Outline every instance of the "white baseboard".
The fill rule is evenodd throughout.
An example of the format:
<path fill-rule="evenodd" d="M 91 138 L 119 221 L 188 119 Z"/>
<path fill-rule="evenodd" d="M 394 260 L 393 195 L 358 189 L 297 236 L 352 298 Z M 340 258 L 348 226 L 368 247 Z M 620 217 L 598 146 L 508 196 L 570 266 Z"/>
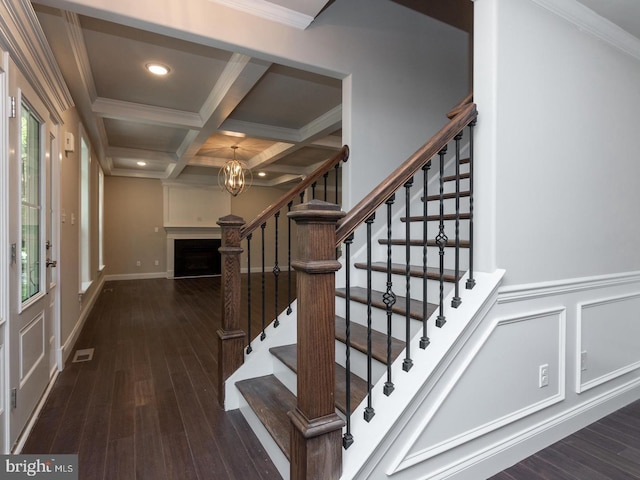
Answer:
<path fill-rule="evenodd" d="M 117 274 L 107 275 L 104 277 L 106 281 L 131 280 L 151 279 L 162 278 L 169 278 L 167 272 L 150 272 L 148 273 L 124 274 Z"/>
<path fill-rule="evenodd" d="M 11 452 L 13 454 L 20 454 L 37 420 L 59 375 L 59 370 L 55 369 L 44 392 L 24 429 L 18 438 L 14 448 Z"/>
<path fill-rule="evenodd" d="M 61 355 L 62 359 L 61 364 L 64 368 L 64 365 L 71 353 L 78 337 L 101 291 L 105 281 L 105 277 L 102 277 L 97 284 L 95 289 L 93 289 L 90 297 L 86 301 L 85 308 L 82 309 L 80 316 L 70 335 L 69 336 L 62 346 L 61 351 Z M 85 299 L 83 295 L 83 304 Z"/>

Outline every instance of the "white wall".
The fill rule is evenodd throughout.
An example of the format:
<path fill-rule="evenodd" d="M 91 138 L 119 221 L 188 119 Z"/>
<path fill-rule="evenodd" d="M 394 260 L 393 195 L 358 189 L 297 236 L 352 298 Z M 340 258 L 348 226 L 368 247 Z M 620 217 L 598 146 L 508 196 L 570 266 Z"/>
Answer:
<path fill-rule="evenodd" d="M 494 46 L 484 44 L 476 61 L 485 61 L 490 65 L 488 75 L 486 64 L 477 65 L 476 80 L 479 112 L 492 108 L 495 124 L 479 122 L 478 128 L 496 129 L 478 133 L 496 141 L 493 153 L 496 159 L 478 158 L 478 171 L 482 170 L 481 163 L 495 161 L 495 249 L 497 267 L 507 269 L 505 284 L 520 284 L 640 270 L 640 256 L 636 253 L 640 239 L 640 224 L 636 221 L 640 195 L 637 184 L 640 168 L 634 146 L 639 124 L 636 111 L 640 108 L 640 61 L 531 0 L 477 0 L 475 4 L 477 13 L 495 23 L 489 33 L 498 39 Z M 493 194 L 485 191 L 477 203 L 477 210 Z"/>
<path fill-rule="evenodd" d="M 48 0 L 51 5 L 97 15 L 135 26 L 222 48 L 230 48 L 243 53 L 345 79 L 343 109 L 343 141 L 351 146 L 351 157 L 345 166 L 344 205 L 348 207 L 361 198 L 397 165 L 403 161 L 444 124 L 446 112 L 468 93 L 467 34 L 386 0 L 354 0 L 333 3 L 307 30 L 302 31 L 246 14 L 207 0 L 158 0 L 151 9 L 146 3 L 126 0 L 84 0 L 70 1 Z"/>

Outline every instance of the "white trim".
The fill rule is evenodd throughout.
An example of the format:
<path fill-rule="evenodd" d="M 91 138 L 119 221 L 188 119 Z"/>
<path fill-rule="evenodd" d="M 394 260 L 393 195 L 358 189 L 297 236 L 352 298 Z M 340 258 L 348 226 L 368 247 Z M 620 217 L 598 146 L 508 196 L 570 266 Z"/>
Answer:
<path fill-rule="evenodd" d="M 498 304 L 508 303 L 534 299 L 556 295 L 562 295 L 582 291 L 617 286 L 627 284 L 640 283 L 640 272 L 625 272 L 625 273 L 586 277 L 528 284 L 517 285 L 501 287 L 499 291 L 498 300 Z"/>
<path fill-rule="evenodd" d="M 640 40 L 612 22 L 606 19 L 584 5 L 575 0 L 531 0 L 532 2 L 575 25 L 581 30 L 596 37 L 605 42 L 639 60 L 640 60 Z"/>
<path fill-rule="evenodd" d="M 485 332 L 453 374 L 448 376 L 447 387 L 437 399 L 429 400 L 431 404 L 411 438 L 399 452 L 395 460 L 387 472 L 389 476 L 425 461 L 439 454 L 464 444 L 555 404 L 562 402 L 565 398 L 566 318 L 566 307 L 557 307 L 512 317 L 507 317 L 493 320 L 491 327 Z M 443 441 L 413 454 L 407 455 L 415 443 L 428 426 L 476 357 L 499 326 L 508 324 L 531 320 L 556 314 L 559 321 L 558 327 L 558 366 L 557 393 L 544 399 L 525 407 Z"/>
<path fill-rule="evenodd" d="M 10 439 L 9 426 L 9 411 L 3 407 L 9 404 L 9 380 L 10 378 L 8 341 L 9 337 L 10 299 L 10 266 L 9 254 L 10 250 L 9 233 L 9 172 L 8 149 L 9 140 L 8 129 L 8 53 L 0 47 L 0 145 L 6 146 L 0 149 L 0 252 L 6 252 L 5 256 L 0 254 L 0 403 L 2 410 L 0 428 L 0 453 L 4 454 L 8 452 Z"/>
<path fill-rule="evenodd" d="M 70 335 L 60 349 L 57 355 L 60 364 L 64 365 L 69 356 L 82 329 L 102 289 L 105 280 L 102 278 L 97 282 L 96 287 L 92 292 L 91 296 L 88 299 L 85 308 L 82 309 L 80 316 Z M 84 295 L 81 299 L 84 300 Z"/>
<path fill-rule="evenodd" d="M 11 57 L 39 97 L 45 104 L 55 123 L 62 124 L 61 113 L 74 106 L 73 100 L 69 91 L 30 2 L 18 2 L 14 0 L 0 0 L 0 46 L 8 51 Z"/>
<path fill-rule="evenodd" d="M 474 452 L 451 463 L 429 474 L 429 480 L 449 479 L 462 472 L 467 471 L 475 467 L 479 467 L 482 462 L 491 462 L 500 455 L 529 441 L 533 441 L 536 436 L 543 435 L 548 440 L 543 443 L 549 444 L 548 439 L 553 437 L 559 439 L 566 436 L 566 431 L 562 430 L 558 433 L 548 432 L 569 422 L 576 422 L 570 430 L 576 431 L 623 406 L 638 396 L 638 391 L 633 397 L 617 403 L 603 410 L 597 408 L 608 402 L 612 402 L 618 398 L 631 392 L 635 389 L 640 389 L 640 378 L 626 383 L 615 389 L 598 396 L 575 407 L 560 413 L 542 422 L 538 423 L 497 441 L 481 450 Z M 598 409 L 597 413 L 592 411 L 593 417 L 586 418 L 589 410 Z M 468 476 L 464 478 L 480 478 L 476 476 L 471 477 Z"/>
<path fill-rule="evenodd" d="M 576 379 L 576 392 L 581 393 L 608 382 L 628 373 L 640 369 L 640 361 L 632 363 L 626 366 L 619 368 L 601 376 L 586 382 L 582 383 L 581 357 L 582 347 L 582 313 L 585 308 L 617 302 L 630 299 L 635 299 L 640 298 L 640 292 L 635 292 L 630 294 L 613 296 L 597 300 L 585 302 L 581 302 L 577 304 L 576 334 L 576 356 L 575 363 L 576 369 L 575 373 Z"/>
<path fill-rule="evenodd" d="M 105 275 L 104 280 L 107 281 L 132 280 L 151 279 L 164 278 L 168 278 L 167 272 L 150 272 L 152 273 L 128 274 L 121 274 Z"/>
<path fill-rule="evenodd" d="M 272 3 L 265 0 L 209 0 L 213 2 L 221 4 L 230 8 L 273 21 L 302 30 L 306 29 L 313 21 L 314 17 Z"/>
<path fill-rule="evenodd" d="M 201 114 L 167 108 L 148 105 L 100 97 L 97 97 L 92 104 L 92 112 L 103 118 L 124 119 L 133 121 L 135 120 L 150 124 L 199 130 L 204 124 Z"/>
<path fill-rule="evenodd" d="M 55 370 L 53 373 L 44 392 L 24 429 L 18 438 L 14 448 L 11 452 L 13 454 L 20 454 L 39 416 L 41 411 L 45 404 L 56 381 L 59 374 L 59 370 Z"/>

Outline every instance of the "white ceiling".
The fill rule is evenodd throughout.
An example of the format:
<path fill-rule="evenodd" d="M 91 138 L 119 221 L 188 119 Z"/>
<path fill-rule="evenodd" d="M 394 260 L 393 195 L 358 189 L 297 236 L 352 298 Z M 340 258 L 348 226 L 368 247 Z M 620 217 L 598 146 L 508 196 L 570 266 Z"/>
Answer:
<path fill-rule="evenodd" d="M 57 9 L 57 0 L 38 0 L 34 7 L 106 174 L 216 184 L 219 167 L 233 155 L 231 147 L 238 146 L 237 155 L 256 172 L 262 171 L 267 174 L 263 179 L 254 174 L 254 183 L 275 186 L 297 181 L 341 147 L 341 81 L 234 53 Z M 211 0 L 302 29 L 333 1 L 327 0 Z M 640 0 L 580 0 L 584 5 L 640 39 Z M 153 77 L 143 67 L 153 60 L 171 67 L 171 73 L 164 78 Z"/>
<path fill-rule="evenodd" d="M 307 72 L 245 56 L 57 9 L 49 1 L 47 6 L 34 3 L 34 7 L 106 174 L 216 184 L 219 167 L 234 154 L 231 146 L 238 146 L 237 157 L 246 162 L 254 173 L 254 184 L 275 186 L 297 181 L 341 147 L 341 80 Z M 317 14 L 328 2 L 323 0 L 297 1 L 306 15 Z M 144 68 L 148 62 L 161 62 L 172 69 L 166 77 L 155 77 Z M 283 7 L 291 8 L 293 0 L 275 0 Z M 266 172 L 266 177 L 257 177 L 256 172 Z"/>

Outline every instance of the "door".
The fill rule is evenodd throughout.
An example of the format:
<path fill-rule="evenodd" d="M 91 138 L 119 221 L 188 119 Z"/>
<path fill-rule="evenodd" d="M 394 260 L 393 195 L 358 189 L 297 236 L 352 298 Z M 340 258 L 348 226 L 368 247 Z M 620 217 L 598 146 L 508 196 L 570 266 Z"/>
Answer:
<path fill-rule="evenodd" d="M 49 112 L 14 64 L 9 62 L 9 95 L 15 99 L 15 115 L 9 122 L 9 241 L 13 253 L 10 271 L 10 316 L 8 337 L 9 349 L 9 445 L 14 445 L 36 407 L 49 382 L 52 362 L 50 351 L 55 333 L 52 311 L 56 309 L 55 292 L 56 274 L 48 270 L 54 267 L 49 261 L 55 242 L 47 237 L 51 235 L 52 219 L 50 206 L 55 190 L 50 188 L 53 178 L 50 146 L 55 145 L 54 131 Z"/>

